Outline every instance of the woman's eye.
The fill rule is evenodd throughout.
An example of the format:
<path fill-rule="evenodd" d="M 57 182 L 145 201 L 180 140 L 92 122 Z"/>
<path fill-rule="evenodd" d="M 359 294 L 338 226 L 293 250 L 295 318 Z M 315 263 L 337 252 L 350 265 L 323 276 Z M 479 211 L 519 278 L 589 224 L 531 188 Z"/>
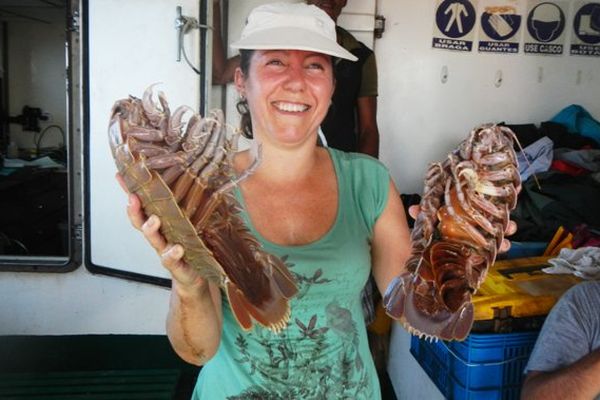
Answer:
<path fill-rule="evenodd" d="M 272 59 L 267 61 L 267 65 L 283 66 L 283 62 L 281 60 L 277 59 Z"/>
<path fill-rule="evenodd" d="M 324 70 L 324 68 L 323 64 L 316 62 L 314 63 L 309 64 L 309 69 L 322 70 Z"/>

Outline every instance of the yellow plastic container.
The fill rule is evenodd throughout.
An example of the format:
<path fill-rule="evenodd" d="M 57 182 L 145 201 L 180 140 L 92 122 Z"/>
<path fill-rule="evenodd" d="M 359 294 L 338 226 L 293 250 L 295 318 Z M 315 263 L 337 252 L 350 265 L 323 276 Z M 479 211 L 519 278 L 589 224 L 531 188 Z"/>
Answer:
<path fill-rule="evenodd" d="M 473 297 L 473 301 L 475 308 L 475 321 L 481 321 L 499 319 L 537 317 L 546 315 L 565 291 L 580 281 L 580 279 L 570 274 L 560 275 L 543 273 L 542 269 L 550 265 L 546 261 L 552 257 L 532 257 L 497 261 L 490 269 L 486 278 L 479 290 Z"/>

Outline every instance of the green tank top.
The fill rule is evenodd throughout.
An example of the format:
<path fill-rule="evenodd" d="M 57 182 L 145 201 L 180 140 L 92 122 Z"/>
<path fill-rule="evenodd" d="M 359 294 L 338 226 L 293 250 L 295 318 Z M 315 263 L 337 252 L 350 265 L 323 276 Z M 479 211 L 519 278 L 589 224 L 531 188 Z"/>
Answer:
<path fill-rule="evenodd" d="M 281 246 L 267 241 L 254 228 L 244 211 L 243 216 L 251 231 L 260 241 L 266 250 L 283 258 L 297 281 L 299 293 L 291 302 L 291 316 L 286 329 L 276 334 L 256 324 L 249 332 L 244 332 L 238 325 L 225 296 L 223 296 L 223 332 L 218 352 L 201 370 L 194 392 L 194 399 L 209 400 L 225 399 L 230 400 L 257 399 L 266 400 L 293 399 L 381 399 L 380 387 L 368 344 L 361 302 L 361 292 L 368 278 L 371 267 L 370 245 L 374 224 L 386 205 L 390 179 L 387 169 L 379 161 L 367 156 L 328 149 L 334 165 L 338 183 L 339 197 L 338 213 L 334 224 L 322 238 L 310 244 L 298 246 Z M 243 199 L 239 191 L 235 194 L 243 207 Z"/>

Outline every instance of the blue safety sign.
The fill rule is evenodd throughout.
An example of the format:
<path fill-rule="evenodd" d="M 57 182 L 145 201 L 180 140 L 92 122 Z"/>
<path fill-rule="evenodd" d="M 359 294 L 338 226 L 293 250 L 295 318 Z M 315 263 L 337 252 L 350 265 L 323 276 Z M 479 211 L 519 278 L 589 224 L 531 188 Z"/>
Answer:
<path fill-rule="evenodd" d="M 471 51 L 473 30 L 476 22 L 476 10 L 471 1 L 467 0 L 444 0 L 439 2 L 436 15 L 434 35 L 432 44 L 434 48 L 459 51 Z"/>
<path fill-rule="evenodd" d="M 481 22 L 482 28 L 488 37 L 494 40 L 501 41 L 509 39 L 514 36 L 519 29 L 521 22 L 521 16 L 517 14 L 501 14 L 484 12 L 481 17 Z"/>
<path fill-rule="evenodd" d="M 464 36 L 472 30 L 476 21 L 476 13 L 474 8 L 470 1 L 464 0 L 445 0 L 440 4 L 436 13 L 436 23 L 439 30 L 445 35 L 451 38 L 459 38 Z"/>
<path fill-rule="evenodd" d="M 478 52 L 495 53 L 515 54 L 519 52 L 519 42 L 516 35 L 520 30 L 522 18 L 522 14 L 518 13 L 516 7 L 501 7 L 486 7 L 484 12 L 480 15 L 480 37 L 478 47 Z M 509 40 L 514 37 L 516 39 Z"/>
<path fill-rule="evenodd" d="M 568 3 L 563 0 L 545 1 L 537 1 L 531 0 L 526 22 L 526 31 L 524 43 L 524 52 L 528 54 L 553 55 L 562 55 L 564 47 L 564 35 L 567 19 L 564 9 L 568 7 Z"/>
<path fill-rule="evenodd" d="M 600 3 L 588 3 L 579 9 L 579 11 L 575 14 L 574 23 L 574 30 L 577 37 L 582 41 L 589 44 L 596 44 L 600 42 Z"/>
<path fill-rule="evenodd" d="M 575 38 L 572 39 L 571 49 L 570 53 L 573 55 L 600 56 L 600 3 L 585 3 L 576 11 L 573 22 L 573 26 Z"/>
<path fill-rule="evenodd" d="M 565 27 L 566 18 L 561 8 L 556 4 L 549 2 L 545 2 L 539 4 L 530 11 L 527 20 L 527 29 L 532 38 L 538 42 L 547 43 L 556 40 L 562 33 Z"/>

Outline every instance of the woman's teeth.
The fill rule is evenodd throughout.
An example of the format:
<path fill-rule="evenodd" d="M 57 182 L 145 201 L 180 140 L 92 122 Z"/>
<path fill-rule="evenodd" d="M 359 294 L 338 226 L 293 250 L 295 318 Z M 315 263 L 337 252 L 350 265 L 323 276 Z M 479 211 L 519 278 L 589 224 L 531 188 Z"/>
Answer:
<path fill-rule="evenodd" d="M 276 108 L 277 108 L 282 111 L 291 112 L 301 112 L 306 111 L 309 107 L 306 105 L 299 104 L 295 103 L 285 103 L 279 102 L 274 104 Z"/>

